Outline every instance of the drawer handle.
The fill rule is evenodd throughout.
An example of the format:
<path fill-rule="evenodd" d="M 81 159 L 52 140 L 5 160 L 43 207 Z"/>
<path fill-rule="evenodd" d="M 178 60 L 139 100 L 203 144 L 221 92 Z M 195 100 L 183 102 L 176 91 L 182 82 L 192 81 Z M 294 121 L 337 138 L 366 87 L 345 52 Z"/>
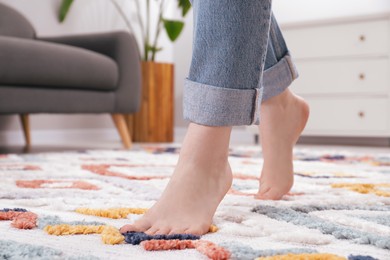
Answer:
<path fill-rule="evenodd" d="M 359 39 L 362 43 L 363 42 L 366 40 L 366 36 L 364 35 L 360 35 Z"/>
<path fill-rule="evenodd" d="M 358 114 L 360 118 L 361 118 L 365 117 L 365 113 L 362 111 L 361 110 Z"/>
<path fill-rule="evenodd" d="M 359 76 L 360 81 L 361 80 L 365 80 L 366 77 L 364 73 L 360 73 Z"/>

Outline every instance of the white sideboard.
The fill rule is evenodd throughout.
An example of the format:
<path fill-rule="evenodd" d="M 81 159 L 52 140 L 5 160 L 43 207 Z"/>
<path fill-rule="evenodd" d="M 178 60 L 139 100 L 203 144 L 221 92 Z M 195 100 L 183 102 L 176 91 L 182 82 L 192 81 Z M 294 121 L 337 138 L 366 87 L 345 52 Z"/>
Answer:
<path fill-rule="evenodd" d="M 306 99 L 311 106 L 311 114 L 303 136 L 382 137 L 390 137 L 390 13 L 381 13 L 383 14 L 347 18 L 286 24 L 282 25 L 282 30 L 299 72 L 300 76 L 291 86 L 292 90 Z"/>

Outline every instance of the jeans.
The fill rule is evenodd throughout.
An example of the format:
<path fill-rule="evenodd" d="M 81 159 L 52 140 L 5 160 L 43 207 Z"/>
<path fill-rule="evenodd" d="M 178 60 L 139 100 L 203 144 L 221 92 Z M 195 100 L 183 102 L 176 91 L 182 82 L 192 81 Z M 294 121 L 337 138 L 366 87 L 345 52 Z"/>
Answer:
<path fill-rule="evenodd" d="M 284 91 L 298 75 L 279 27 L 271 9 L 272 0 L 192 0 L 193 11 L 194 15 L 193 48 L 192 59 L 189 73 L 185 80 L 183 98 L 184 118 L 198 124 L 209 126 L 228 126 L 260 124 L 260 111 L 261 103 Z"/>

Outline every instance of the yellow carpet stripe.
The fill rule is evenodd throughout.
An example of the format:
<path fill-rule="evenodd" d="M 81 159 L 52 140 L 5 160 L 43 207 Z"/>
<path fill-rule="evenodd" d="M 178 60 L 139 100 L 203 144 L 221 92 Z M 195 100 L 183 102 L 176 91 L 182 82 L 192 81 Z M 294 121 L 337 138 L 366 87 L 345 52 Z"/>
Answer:
<path fill-rule="evenodd" d="M 78 213 L 86 215 L 91 215 L 101 217 L 110 218 L 114 219 L 127 218 L 127 215 L 132 214 L 144 214 L 147 210 L 148 209 L 140 208 L 119 208 L 101 209 L 81 208 L 77 208 L 75 211 Z"/>
<path fill-rule="evenodd" d="M 357 184 L 353 183 L 336 183 L 331 185 L 332 188 L 343 188 L 347 189 L 363 194 L 367 194 L 371 193 L 377 195 L 377 196 L 390 197 L 390 192 L 388 191 L 380 190 L 379 188 L 381 187 L 386 188 L 390 188 L 390 184 L 388 183 L 378 184 L 358 183 Z"/>
<path fill-rule="evenodd" d="M 317 254 L 293 254 L 279 255 L 267 257 L 264 257 L 256 258 L 256 260 L 345 260 L 348 258 L 338 256 L 333 254 L 330 254 L 321 253 Z"/>
<path fill-rule="evenodd" d="M 214 233 L 218 231 L 218 227 L 214 225 L 211 225 L 209 229 L 209 233 Z"/>
<path fill-rule="evenodd" d="M 119 244 L 123 243 L 125 239 L 124 237 L 117 228 L 110 226 L 106 226 L 106 227 L 103 231 L 101 237 L 103 242 L 106 244 L 112 245 Z"/>
<path fill-rule="evenodd" d="M 44 228 L 44 231 L 51 235 L 61 236 L 64 235 L 97 234 L 101 234 L 102 241 L 106 244 L 112 245 L 117 244 L 124 242 L 124 236 L 115 227 L 102 225 L 98 226 L 90 225 L 73 225 L 64 224 L 60 225 L 52 225 L 54 226 L 49 225 Z"/>

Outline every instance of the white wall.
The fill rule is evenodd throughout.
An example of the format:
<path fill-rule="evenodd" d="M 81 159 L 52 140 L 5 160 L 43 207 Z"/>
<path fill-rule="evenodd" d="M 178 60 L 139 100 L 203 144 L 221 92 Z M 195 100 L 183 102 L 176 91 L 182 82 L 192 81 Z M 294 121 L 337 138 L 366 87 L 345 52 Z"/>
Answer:
<path fill-rule="evenodd" d="M 39 35 L 58 35 L 124 29 L 125 26 L 108 0 L 77 0 L 64 24 L 59 24 L 57 20 L 57 11 L 61 0 L 0 0 L 14 7 L 24 14 L 34 25 Z M 274 0 L 274 11 L 280 23 L 285 23 L 316 19 L 326 19 L 334 17 L 359 15 L 363 13 L 368 14 L 390 11 L 390 0 Z M 185 126 L 186 122 L 182 118 L 182 86 L 190 66 L 192 47 L 192 13 L 189 13 L 185 19 L 186 23 L 182 34 L 175 44 L 171 45 L 164 34 L 160 45 L 164 47 L 164 52 L 157 54 L 158 61 L 175 62 L 175 126 Z M 57 129 L 112 128 L 113 126 L 108 115 L 33 115 L 31 119 L 32 129 Z M 0 131 L 20 129 L 19 122 L 15 116 L 0 116 Z M 129 0 L 117 0 L 121 3 L 125 4 L 127 13 L 131 16 L 134 12 L 134 8 Z M 177 2 L 171 0 L 172 4 L 169 8 L 169 16 L 175 18 L 178 14 L 174 10 Z M 155 9 L 152 16 L 156 17 Z M 136 35 L 139 35 L 139 31 L 135 31 Z M 137 23 L 133 18 L 132 23 Z"/>

